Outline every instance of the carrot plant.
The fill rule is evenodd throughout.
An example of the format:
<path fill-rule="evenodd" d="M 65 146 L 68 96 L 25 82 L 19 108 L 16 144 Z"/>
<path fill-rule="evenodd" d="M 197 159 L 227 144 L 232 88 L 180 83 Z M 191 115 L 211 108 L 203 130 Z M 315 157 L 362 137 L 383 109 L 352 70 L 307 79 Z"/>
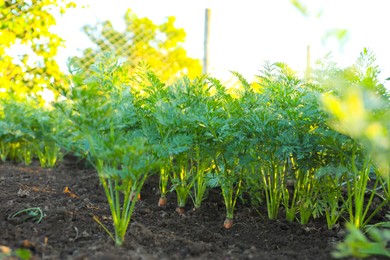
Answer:
<path fill-rule="evenodd" d="M 167 200 L 166 196 L 168 192 L 168 188 L 167 190 L 169 179 L 169 168 L 167 168 L 164 166 L 162 166 L 159 171 L 159 176 L 160 176 L 159 180 L 160 196 L 158 204 L 158 206 L 162 207 L 167 205 Z M 166 165 L 166 163 L 163 163 L 161 164 Z"/>
<path fill-rule="evenodd" d="M 258 96 L 254 102 L 253 107 L 248 116 L 247 123 L 244 124 L 246 134 L 251 140 L 252 145 L 251 150 L 251 154 L 256 164 L 252 171 L 252 176 L 248 176 L 253 180 L 257 180 L 257 184 L 264 193 L 265 202 L 267 206 L 268 216 L 271 220 L 277 218 L 282 199 L 283 191 L 286 191 L 286 182 L 288 175 L 288 160 L 291 156 L 292 150 L 290 144 L 291 140 L 294 136 L 294 131 L 287 131 L 292 127 L 287 114 L 289 107 L 287 102 L 294 95 L 292 84 L 287 84 L 280 75 L 275 72 L 277 68 L 271 64 L 266 64 L 259 82 L 262 88 L 260 93 L 254 94 Z"/>
<path fill-rule="evenodd" d="M 233 224 L 234 210 L 237 199 L 242 191 L 243 168 L 240 164 L 240 156 L 245 154 L 246 143 L 240 127 L 241 119 L 239 115 L 241 111 L 238 100 L 233 98 L 230 94 L 227 93 L 225 87 L 217 80 L 213 78 L 209 78 L 210 85 L 215 89 L 215 93 L 213 99 L 209 99 L 207 106 L 208 111 L 204 115 L 201 122 L 205 129 L 204 137 L 212 162 L 214 170 L 213 184 L 220 186 L 226 209 L 226 219 L 224 225 L 225 228 L 231 228 Z"/>
<path fill-rule="evenodd" d="M 349 221 L 346 225 L 348 232 L 344 242 L 337 244 L 337 251 L 333 252 L 333 256 L 339 258 L 350 256 L 362 258 L 377 255 L 390 256 L 388 246 L 389 236 L 388 231 L 389 221 L 377 225 L 383 225 L 384 229 L 380 230 L 376 228 L 366 229 L 368 222 L 372 215 L 377 213 L 384 204 L 388 204 L 389 198 L 385 183 L 390 177 L 390 166 L 388 158 L 390 158 L 390 126 L 389 122 L 390 116 L 390 93 L 379 80 L 378 76 L 380 71 L 375 64 L 375 56 L 369 49 L 364 49 L 355 65 L 343 70 L 341 76 L 335 77 L 339 83 L 336 89 L 333 84 L 332 92 L 327 93 L 322 100 L 325 108 L 331 116 L 329 125 L 336 130 L 349 136 L 356 142 L 355 147 L 364 148 L 362 157 L 355 149 L 347 165 L 349 170 L 347 186 L 348 197 L 345 203 L 349 216 Z M 367 209 L 369 205 L 360 203 L 366 203 L 364 197 L 368 198 L 368 204 L 372 202 L 372 196 L 377 196 L 382 199 L 382 203 L 368 216 Z M 377 194 L 376 186 L 379 182 L 384 190 L 384 196 Z M 374 187 L 367 188 L 367 182 L 370 177 L 374 177 Z M 374 172 L 378 176 L 371 176 Z"/>
<path fill-rule="evenodd" d="M 48 110 L 46 111 L 38 111 L 34 116 L 37 121 L 37 127 L 34 131 L 35 138 L 35 142 L 33 143 L 34 153 L 38 158 L 40 163 L 41 167 L 46 168 L 50 168 L 55 166 L 62 158 L 62 154 L 61 147 L 58 141 L 61 137 L 60 134 L 61 128 L 66 127 L 61 120 L 60 115 L 53 110 Z"/>
<path fill-rule="evenodd" d="M 372 188 L 367 187 L 370 180 L 371 160 L 369 157 L 365 157 L 361 165 L 358 167 L 356 160 L 357 157 L 355 153 L 353 153 L 351 159 L 351 163 L 349 166 L 350 174 L 348 174 L 346 183 L 347 197 L 344 201 L 345 206 L 349 216 L 349 222 L 357 228 L 361 228 L 368 224 L 372 217 L 387 203 L 388 199 L 386 199 L 369 215 L 368 215 L 370 207 L 375 196 L 377 192 L 376 190 L 379 180 L 379 179 L 374 180 L 374 183 Z M 366 195 L 368 195 L 368 200 L 366 200 Z"/>
<path fill-rule="evenodd" d="M 351 223 L 347 223 L 346 227 L 348 232 L 345 241 L 341 242 L 337 244 L 336 249 L 331 255 L 335 258 L 345 258 L 351 256 L 363 259 L 372 256 L 382 256 L 386 258 L 390 258 L 390 247 L 389 249 L 390 233 L 389 235 L 390 222 L 385 222 L 369 229 L 365 233 Z M 390 217 L 387 215 L 388 219 Z"/>
<path fill-rule="evenodd" d="M 171 190 L 173 190 L 176 192 L 177 200 L 177 211 L 180 215 L 184 214 L 185 210 L 186 203 L 191 191 L 192 185 L 193 184 L 191 179 L 192 177 L 192 168 L 189 168 L 188 163 L 188 157 L 186 153 L 183 153 L 175 157 L 175 162 L 173 166 L 173 161 L 171 161 L 172 176 L 171 180 L 172 182 L 172 186 Z"/>
<path fill-rule="evenodd" d="M 344 166 L 340 165 L 336 166 L 332 165 L 328 165 L 320 168 L 316 173 L 315 177 L 320 191 L 319 195 L 318 202 L 322 210 L 318 212 L 320 216 L 321 215 L 325 215 L 326 220 L 328 229 L 332 229 L 337 223 L 342 215 L 345 211 L 345 207 L 342 205 L 343 197 L 343 181 L 349 170 Z M 321 183 L 323 185 L 319 185 Z"/>
<path fill-rule="evenodd" d="M 201 204 L 205 197 L 207 189 L 207 183 L 206 174 L 210 169 L 212 162 L 207 150 L 207 140 L 204 136 L 205 132 L 205 127 L 202 123 L 208 110 L 206 105 L 213 101 L 212 100 L 211 93 L 205 77 L 199 77 L 191 81 L 189 78 L 184 78 L 176 83 L 173 88 L 175 94 L 173 95 L 181 111 L 181 126 L 186 133 L 191 136 L 191 144 L 187 152 L 188 162 L 187 161 L 190 174 L 189 186 L 192 190 L 189 194 L 193 202 L 195 208 L 200 208 Z"/>
<path fill-rule="evenodd" d="M 331 87 L 328 92 L 323 96 L 322 101 L 325 110 L 330 114 L 329 125 L 337 131 L 350 137 L 353 141 L 351 152 L 344 164 L 348 169 L 349 173 L 345 178 L 345 187 L 347 191 L 347 197 L 344 202 L 351 224 L 358 228 L 365 226 L 372 217 L 382 206 L 388 202 L 388 197 L 384 197 L 382 202 L 372 214 L 368 215 L 370 205 L 377 194 L 377 187 L 382 178 L 388 179 L 390 167 L 388 161 L 390 150 L 386 148 L 388 143 L 388 134 L 390 127 L 388 123 L 389 94 L 378 79 L 379 69 L 374 63 L 376 58 L 370 50 L 364 49 L 354 65 L 343 70 L 334 76 L 334 81 L 326 84 Z M 375 180 L 371 180 L 373 188 L 368 188 L 371 173 L 377 173 Z"/>
<path fill-rule="evenodd" d="M 208 84 L 206 76 L 201 76 L 192 81 L 186 77 L 181 81 L 182 89 L 182 95 L 186 104 L 185 114 L 183 120 L 187 126 L 187 130 L 192 136 L 193 140 L 189 155 L 190 160 L 189 163 L 192 170 L 192 191 L 190 194 L 195 209 L 200 208 L 203 201 L 205 199 L 208 188 L 207 183 L 207 173 L 211 172 L 212 164 L 212 157 L 209 148 L 209 139 L 205 137 L 207 130 L 206 126 L 204 123 L 208 116 L 211 108 L 215 102 L 215 98 L 210 90 L 214 86 Z"/>
<path fill-rule="evenodd" d="M 195 209 L 199 209 L 202 203 L 205 198 L 207 189 L 208 189 L 207 182 L 207 175 L 211 170 L 211 160 L 206 156 L 201 154 L 201 149 L 199 146 L 195 146 L 194 151 L 194 155 L 191 164 L 194 164 L 193 168 L 195 172 L 193 173 L 194 177 L 193 182 L 193 192 L 190 194 L 194 205 Z"/>
<path fill-rule="evenodd" d="M 184 213 L 184 209 L 192 187 L 192 170 L 190 163 L 190 151 L 193 141 L 192 135 L 186 124 L 185 119 L 186 114 L 185 110 L 187 106 L 181 95 L 180 85 L 170 86 L 168 93 L 169 97 L 169 102 L 160 101 L 155 104 L 156 108 L 154 115 L 157 123 L 157 128 L 159 131 L 162 148 L 166 150 L 164 152 L 168 159 L 164 160 L 170 164 L 167 168 L 170 172 L 172 186 L 171 190 L 176 191 L 177 201 L 177 209 L 180 214 Z"/>
<path fill-rule="evenodd" d="M 105 53 L 91 68 L 94 73 L 84 80 L 76 68 L 75 80 L 71 89 L 63 90 L 65 96 L 64 100 L 57 103 L 56 105 L 67 121 L 72 131 L 70 136 L 74 149 L 77 149 L 79 154 L 84 154 L 98 172 L 98 176 L 105 193 L 113 219 L 114 229 L 114 234 L 96 217 L 94 218 L 112 238 L 117 246 L 121 246 L 124 242 L 126 232 L 141 189 L 147 177 L 158 163 L 156 155 L 156 150 L 151 138 L 144 133 L 147 127 L 142 124 L 134 102 L 134 97 L 128 84 L 129 80 L 125 66 Z"/>
<path fill-rule="evenodd" d="M 171 171 L 171 162 L 173 159 L 170 153 L 168 152 L 169 146 L 168 140 L 170 132 L 155 120 L 155 113 L 157 109 L 156 105 L 159 100 L 161 101 L 165 100 L 166 89 L 165 84 L 161 83 L 153 73 L 147 71 L 147 75 L 150 81 L 151 85 L 143 89 L 147 94 L 147 98 L 140 100 L 142 100 L 139 107 L 142 115 L 143 115 L 141 119 L 144 122 L 141 124 L 147 126 L 146 132 L 149 137 L 159 144 L 159 157 L 162 161 L 159 171 L 159 183 L 160 197 L 158 203 L 159 206 L 167 206 L 167 194 L 170 190 L 169 187 Z"/>
<path fill-rule="evenodd" d="M 319 183 L 317 182 L 313 172 L 309 171 L 304 172 L 303 174 L 300 170 L 296 170 L 293 176 L 296 177 L 292 179 L 293 184 L 292 187 L 288 187 L 282 192 L 283 204 L 285 208 L 286 212 L 286 219 L 291 222 L 295 220 L 297 213 L 299 213 L 299 222 L 302 224 L 307 224 L 308 220 L 312 215 L 315 210 L 315 207 L 318 202 L 317 200 L 319 191 L 318 186 Z"/>
<path fill-rule="evenodd" d="M 107 136 L 98 135 L 96 136 L 88 135 L 91 147 L 90 160 L 95 167 L 98 173 L 100 182 L 102 185 L 107 198 L 113 220 L 115 236 L 95 216 L 95 220 L 105 229 L 118 247 L 123 244 L 128 226 L 142 187 L 151 170 L 156 161 L 153 152 L 150 147 L 145 138 L 130 134 L 118 137 L 117 134 L 123 135 L 112 129 L 111 133 Z"/>

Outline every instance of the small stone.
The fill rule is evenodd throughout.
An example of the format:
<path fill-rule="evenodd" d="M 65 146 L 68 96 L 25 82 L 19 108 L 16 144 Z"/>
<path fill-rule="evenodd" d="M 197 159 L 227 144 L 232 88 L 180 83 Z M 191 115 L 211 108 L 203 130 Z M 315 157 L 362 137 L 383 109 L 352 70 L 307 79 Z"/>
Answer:
<path fill-rule="evenodd" d="M 342 229 L 337 232 L 337 237 L 340 238 L 344 238 L 346 233 L 346 231 Z"/>
<path fill-rule="evenodd" d="M 248 259 L 253 259 L 254 257 L 250 250 L 249 251 L 248 249 L 244 251 L 243 254 L 247 256 L 245 257 Z"/>
<path fill-rule="evenodd" d="M 140 209 L 140 214 L 147 215 L 149 215 L 151 212 L 152 211 L 148 208 L 144 208 Z"/>
<path fill-rule="evenodd" d="M 166 211 L 163 211 L 159 212 L 159 213 L 162 219 L 163 218 L 169 217 L 169 213 L 166 212 Z"/>
<path fill-rule="evenodd" d="M 17 193 L 18 196 L 22 198 L 25 198 L 29 196 L 30 194 L 31 193 L 27 190 L 24 190 L 20 188 Z"/>

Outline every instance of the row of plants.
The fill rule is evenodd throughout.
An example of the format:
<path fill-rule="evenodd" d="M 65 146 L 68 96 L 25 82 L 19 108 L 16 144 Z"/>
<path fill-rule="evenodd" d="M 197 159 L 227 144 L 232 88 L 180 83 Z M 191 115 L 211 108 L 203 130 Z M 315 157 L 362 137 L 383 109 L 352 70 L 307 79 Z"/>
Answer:
<path fill-rule="evenodd" d="M 377 118 L 389 116 L 389 95 L 377 79 L 375 67 L 364 60 L 370 60 L 371 53 L 363 52 L 356 65 L 342 71 L 326 63 L 320 64 L 309 79 L 299 79 L 287 65 L 282 63 L 265 64 L 256 82 L 250 83 L 237 72 L 233 72 L 240 83 L 239 87 L 229 90 L 218 80 L 207 75 L 194 79 L 184 78 L 170 85 L 165 85 L 146 65 L 141 64 L 137 73 L 129 75 L 126 65 L 105 53 L 89 70 L 93 72 L 86 79 L 84 71 L 76 66 L 70 66 L 70 88 L 57 88 L 59 98 L 50 110 L 33 108 L 43 114 L 34 113 L 22 132 L 26 137 L 19 140 L 46 141 L 42 147 L 49 147 L 52 140 L 60 152 L 70 152 L 88 160 L 96 169 L 108 200 L 114 224 L 114 234 L 97 219 L 119 247 L 122 243 L 143 184 L 150 174 L 158 174 L 160 179 L 160 197 L 158 205 L 165 206 L 168 192 L 175 192 L 177 200 L 177 212 L 182 215 L 190 202 L 195 209 L 200 209 L 209 189 L 219 187 L 226 207 L 225 229 L 233 225 L 235 204 L 244 194 L 248 194 L 253 206 L 265 206 L 269 219 L 277 219 L 283 211 L 287 220 L 305 224 L 312 218 L 325 217 L 330 229 L 343 218 L 357 228 L 364 228 L 381 208 L 389 202 L 389 172 L 385 162 L 376 160 L 377 156 L 372 147 L 349 133 L 337 128 L 336 116 L 329 112 L 324 97 L 344 97 L 340 86 L 347 86 L 352 89 L 363 86 L 375 94 L 376 106 L 372 108 Z M 16 134 L 0 134 L 2 147 L 9 147 L 18 140 Z M 19 127 L 8 111 L 13 105 L 3 104 L 1 122 L 11 122 Z M 42 128 L 34 128 L 28 124 L 49 126 L 48 136 L 40 139 Z M 2 149 L 5 158 L 15 159 L 10 148 Z M 390 127 L 387 122 L 383 124 L 383 133 L 388 136 Z M 371 205 L 376 196 L 381 203 L 374 209 Z M 45 115 L 49 120 L 43 121 Z"/>
<path fill-rule="evenodd" d="M 0 105 L 0 161 L 11 160 L 24 163 L 26 165 L 30 165 L 33 159 L 38 159 L 42 167 L 47 168 L 54 167 L 63 155 L 59 141 L 63 127 L 61 119 L 53 115 L 53 111 L 42 107 L 38 100 L 29 98 L 22 100 L 12 97 L 4 99 Z"/>

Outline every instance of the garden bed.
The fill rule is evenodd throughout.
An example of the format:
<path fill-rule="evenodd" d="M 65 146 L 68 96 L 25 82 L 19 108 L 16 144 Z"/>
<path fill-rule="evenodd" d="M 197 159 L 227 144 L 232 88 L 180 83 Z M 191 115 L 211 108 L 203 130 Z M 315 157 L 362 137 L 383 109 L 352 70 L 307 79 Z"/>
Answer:
<path fill-rule="evenodd" d="M 41 169 L 36 162 L 29 166 L 10 163 L 0 164 L 0 245 L 6 246 L 12 249 L 26 248 L 31 251 L 34 259 L 328 259 L 336 243 L 342 239 L 344 232 L 340 227 L 328 231 L 325 219 L 320 219 L 305 225 L 286 222 L 282 217 L 276 221 L 268 220 L 266 208 L 254 208 L 239 202 L 236 210 L 234 226 L 228 230 L 224 229 L 225 209 L 219 190 L 213 188 L 199 211 L 194 211 L 187 207 L 185 216 L 180 216 L 175 212 L 176 202 L 174 193 L 169 194 L 167 207 L 163 208 L 157 206 L 158 198 L 158 176 L 153 176 L 146 181 L 141 193 L 141 199 L 136 206 L 124 246 L 119 248 L 114 246 L 113 242 L 103 229 L 93 219 L 94 215 L 109 227 L 112 220 L 107 203 L 95 171 L 69 158 L 53 169 Z M 44 217 L 40 223 L 34 223 L 31 219 L 23 222 L 20 218 L 8 219 L 14 212 L 33 207 L 38 207 L 43 211 Z"/>

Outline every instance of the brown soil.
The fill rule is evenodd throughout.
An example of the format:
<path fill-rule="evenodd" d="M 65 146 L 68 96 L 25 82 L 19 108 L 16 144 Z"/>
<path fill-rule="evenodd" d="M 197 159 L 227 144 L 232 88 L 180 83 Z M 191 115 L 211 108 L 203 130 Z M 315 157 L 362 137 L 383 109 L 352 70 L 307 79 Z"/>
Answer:
<path fill-rule="evenodd" d="M 195 211 L 187 207 L 185 215 L 179 216 L 175 211 L 175 194 L 169 194 L 167 207 L 157 207 L 159 199 L 157 188 L 158 180 L 156 175 L 147 180 L 141 193 L 141 200 L 137 203 L 127 235 L 125 245 L 121 248 L 116 247 L 105 231 L 92 219 L 96 215 L 103 223 L 110 227 L 111 219 L 106 199 L 100 186 L 95 171 L 67 158 L 55 169 L 41 169 L 36 162 L 29 166 L 10 163 L 0 163 L 0 244 L 14 249 L 27 247 L 32 253 L 34 259 L 248 259 L 330 259 L 330 253 L 343 234 L 341 229 L 327 230 L 325 221 L 321 219 L 303 226 L 297 223 L 289 223 L 283 220 L 273 221 L 268 220 L 265 208 L 255 208 L 239 203 L 235 212 L 234 226 L 228 230 L 223 227 L 225 211 L 221 196 L 218 190 L 211 190 L 201 209 Z M 16 212 L 31 207 L 38 207 L 44 212 L 44 218 L 39 224 L 30 220 L 12 219 L 8 217 Z"/>

